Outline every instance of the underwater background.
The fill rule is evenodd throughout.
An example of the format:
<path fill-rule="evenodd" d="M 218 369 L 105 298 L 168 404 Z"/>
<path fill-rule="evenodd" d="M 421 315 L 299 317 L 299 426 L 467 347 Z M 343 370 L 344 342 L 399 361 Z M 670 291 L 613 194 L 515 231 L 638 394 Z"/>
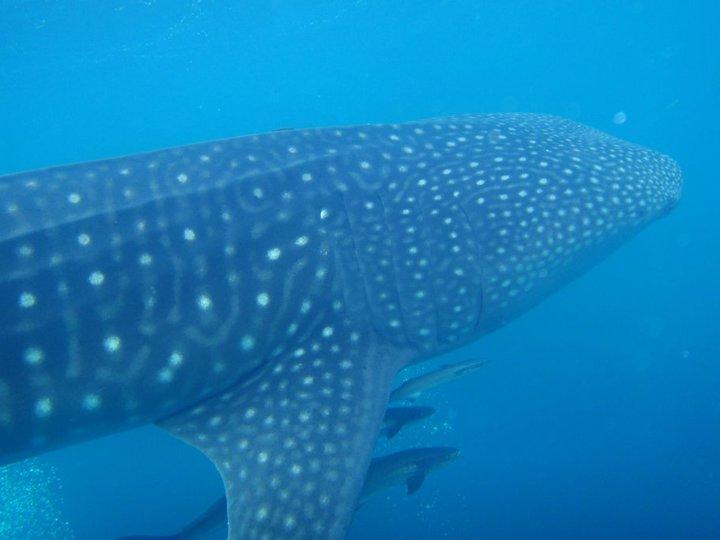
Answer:
<path fill-rule="evenodd" d="M 720 539 L 720 52 L 720 3 L 712 1 L 558 0 L 437 1 L 3 0 L 0 4 L 0 174 L 282 128 L 401 121 L 466 112 L 528 111 L 561 115 L 673 156 L 685 171 L 682 202 L 672 214 L 651 226 L 597 267 L 506 327 L 435 363 L 484 357 L 489 363 L 474 374 L 424 394 L 420 401 L 439 410 L 427 423 L 409 429 L 379 448 L 380 453 L 416 446 L 453 445 L 462 450 L 459 459 L 428 477 L 420 492 L 408 497 L 403 486 L 378 494 L 357 512 L 349 538 L 427 539 L 444 538 L 533 539 Z M 111 539 L 124 534 L 169 534 L 196 517 L 223 492 L 219 478 L 206 458 L 157 429 L 149 427 L 78 445 L 0 470 L 0 538 Z"/>

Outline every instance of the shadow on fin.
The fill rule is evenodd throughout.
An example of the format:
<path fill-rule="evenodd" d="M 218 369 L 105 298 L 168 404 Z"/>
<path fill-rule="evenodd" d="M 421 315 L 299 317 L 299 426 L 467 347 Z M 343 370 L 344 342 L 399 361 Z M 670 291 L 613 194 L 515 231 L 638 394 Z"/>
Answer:
<path fill-rule="evenodd" d="M 391 439 L 397 435 L 401 430 L 403 426 L 402 422 L 397 422 L 393 424 L 389 426 L 388 426 L 385 432 L 387 439 Z"/>
<path fill-rule="evenodd" d="M 414 475 L 409 477 L 407 481 L 407 494 L 410 495 L 418 491 L 422 485 L 427 474 L 423 471 L 417 473 Z"/>

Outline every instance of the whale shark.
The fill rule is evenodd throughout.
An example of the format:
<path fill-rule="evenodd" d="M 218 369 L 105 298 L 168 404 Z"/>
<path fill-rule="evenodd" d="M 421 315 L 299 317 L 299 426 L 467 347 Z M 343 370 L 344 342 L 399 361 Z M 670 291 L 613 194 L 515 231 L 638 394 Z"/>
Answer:
<path fill-rule="evenodd" d="M 530 114 L 469 114 L 404 123 L 276 131 L 103 160 L 0 176 L 0 465 L 151 422 L 200 450 L 214 463 L 224 482 L 230 538 L 343 538 L 355 508 L 388 399 L 392 378 L 402 367 L 466 345 L 509 322 L 576 277 L 678 202 L 683 176 L 672 158 L 563 118 Z"/>

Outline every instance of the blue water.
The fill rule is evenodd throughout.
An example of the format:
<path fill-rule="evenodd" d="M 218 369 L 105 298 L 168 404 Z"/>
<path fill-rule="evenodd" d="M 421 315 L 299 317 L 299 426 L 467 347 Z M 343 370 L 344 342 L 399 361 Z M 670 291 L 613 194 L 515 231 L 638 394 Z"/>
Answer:
<path fill-rule="evenodd" d="M 6 0 L 0 4 L 0 173 L 86 160 L 278 128 L 397 121 L 464 112 L 524 111 L 560 114 L 672 155 L 685 170 L 684 198 L 675 212 L 639 235 L 602 264 L 509 326 L 452 355 L 454 360 L 480 355 L 490 361 L 481 371 L 422 398 L 440 411 L 430 424 L 399 435 L 392 449 L 418 445 L 454 445 L 462 449 L 459 460 L 429 477 L 420 492 L 408 498 L 401 487 L 380 495 L 358 511 L 349 537 L 408 539 L 465 538 L 512 539 L 720 539 L 720 245 L 718 220 L 720 141 L 720 6 L 717 2 L 508 0 L 487 1 L 270 1 Z M 120 534 L 171 532 L 200 513 L 222 490 L 212 466 L 198 453 L 151 427 L 61 450 L 40 459 L 53 472 L 54 506 L 79 539 L 108 539 Z"/>

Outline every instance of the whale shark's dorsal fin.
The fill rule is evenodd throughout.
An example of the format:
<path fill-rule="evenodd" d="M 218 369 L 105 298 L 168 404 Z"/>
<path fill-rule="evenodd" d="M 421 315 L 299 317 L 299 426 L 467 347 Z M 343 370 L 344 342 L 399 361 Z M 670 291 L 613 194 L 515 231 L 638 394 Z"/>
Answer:
<path fill-rule="evenodd" d="M 335 328 L 330 338 L 326 329 L 321 339 L 308 339 L 309 347 L 291 352 L 270 362 L 262 372 L 250 380 L 160 423 L 163 428 L 204 452 L 215 464 L 223 479 L 228 501 L 229 539 L 280 538 L 339 538 L 344 536 L 360 492 L 389 393 L 389 385 L 397 366 L 397 351 L 384 351 L 371 336 Z"/>

